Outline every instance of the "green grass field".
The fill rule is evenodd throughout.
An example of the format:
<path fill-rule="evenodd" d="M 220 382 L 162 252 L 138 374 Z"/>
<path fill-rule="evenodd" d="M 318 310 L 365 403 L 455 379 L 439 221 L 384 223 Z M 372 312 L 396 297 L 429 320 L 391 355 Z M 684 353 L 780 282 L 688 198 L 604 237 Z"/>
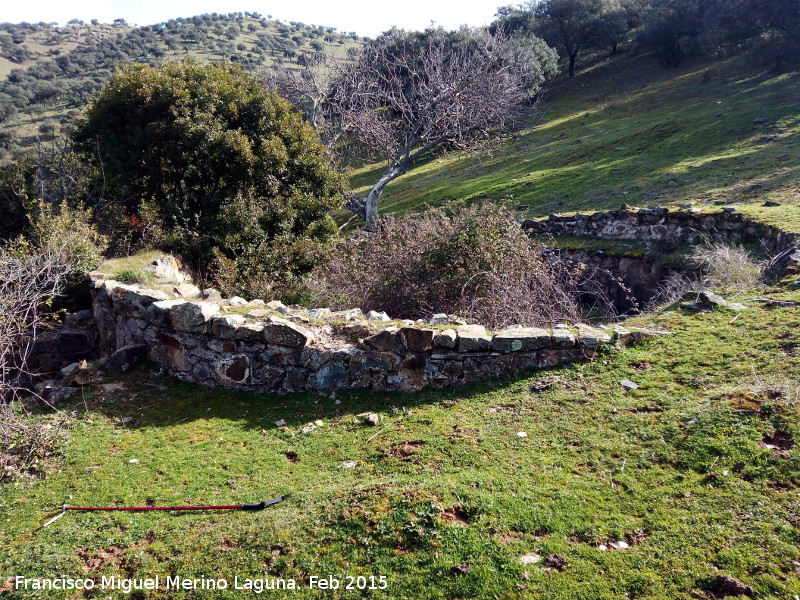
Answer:
<path fill-rule="evenodd" d="M 18 480 L 0 487 L 0 571 L 3 575 L 95 577 L 221 577 L 229 580 L 269 576 L 295 579 L 301 589 L 284 597 L 467 598 L 698 598 L 717 574 L 729 574 L 752 585 L 758 598 L 791 598 L 800 592 L 800 455 L 764 447 L 777 430 L 796 439 L 800 433 L 797 374 L 800 345 L 800 307 L 769 307 L 755 301 L 738 319 L 728 310 L 706 315 L 675 311 L 636 320 L 675 332 L 670 337 L 598 356 L 593 362 L 465 388 L 408 395 L 339 391 L 335 398 L 309 394 L 284 397 L 207 389 L 159 377 L 145 367 L 105 389 L 96 385 L 64 409 L 73 421 L 63 455 L 43 480 Z M 253 502 L 291 492 L 292 499 L 261 513 L 70 513 L 46 529 L 38 529 L 62 505 L 158 505 Z M 387 576 L 387 590 L 323 592 L 306 588 L 311 576 Z M 221 592 L 133 592 L 131 598 L 239 598 L 245 593 L 229 589 Z M 6 590 L 9 598 L 123 597 L 115 592 L 86 596 Z M 760 296 L 800 300 L 800 292 L 780 288 L 746 295 L 739 300 Z M 356 415 L 369 410 L 381 415 L 381 425 L 368 428 Z M 543 377 L 557 377 L 549 390 L 531 390 Z M 642 387 L 626 392 L 618 382 L 630 378 Z M 558 569 L 545 563 L 554 554 L 567 562 Z M 538 554 L 541 561 L 523 566 L 520 556 Z M 318 419 L 323 424 L 305 435 L 301 427 Z M 631 548 L 600 550 L 621 539 Z"/>

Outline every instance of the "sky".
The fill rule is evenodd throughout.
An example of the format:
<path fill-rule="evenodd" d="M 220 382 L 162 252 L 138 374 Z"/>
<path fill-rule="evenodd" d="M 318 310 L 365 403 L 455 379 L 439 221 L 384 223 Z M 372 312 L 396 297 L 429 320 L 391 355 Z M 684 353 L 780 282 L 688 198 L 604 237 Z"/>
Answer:
<path fill-rule="evenodd" d="M 179 17 L 188 17 L 205 13 L 255 12 L 284 21 L 297 21 L 309 24 L 335 27 L 342 32 L 354 31 L 359 35 L 373 37 L 393 26 L 408 29 L 423 29 L 433 22 L 448 29 L 454 29 L 463 24 L 474 26 L 489 24 L 498 6 L 514 2 L 499 0 L 402 0 L 398 2 L 368 0 L 283 0 L 279 2 L 255 0 L 79 0 L 72 2 L 61 0 L 4 0 L 0 13 L 0 22 L 57 22 L 62 25 L 73 18 L 89 21 L 94 18 L 109 23 L 118 18 L 124 18 L 129 24 L 148 25 Z"/>

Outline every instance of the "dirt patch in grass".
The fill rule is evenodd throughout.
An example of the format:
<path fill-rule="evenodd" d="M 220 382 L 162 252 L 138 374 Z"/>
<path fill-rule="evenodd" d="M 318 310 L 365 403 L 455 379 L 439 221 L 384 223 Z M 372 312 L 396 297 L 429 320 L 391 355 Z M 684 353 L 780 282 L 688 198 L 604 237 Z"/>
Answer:
<path fill-rule="evenodd" d="M 84 572 L 89 573 L 100 571 L 107 565 L 112 564 L 116 564 L 123 552 L 122 548 L 115 546 L 111 546 L 107 548 L 102 548 L 91 554 L 87 548 L 82 547 L 77 549 L 75 553 L 84 563 L 82 567 Z"/>
<path fill-rule="evenodd" d="M 557 376 L 549 376 L 547 377 L 543 377 L 531 382 L 530 387 L 531 391 L 536 392 L 540 392 L 548 390 L 562 383 L 562 379 Z"/>
<path fill-rule="evenodd" d="M 239 548 L 240 544 L 237 540 L 226 539 L 221 542 L 220 546 L 223 551 L 231 551 Z"/>
<path fill-rule="evenodd" d="M 781 493 L 789 492 L 793 489 L 791 485 L 785 483 L 773 482 L 769 482 L 765 485 L 772 490 Z"/>
<path fill-rule="evenodd" d="M 295 463 L 299 462 L 299 458 L 297 453 L 292 451 L 288 451 L 284 453 L 284 455 L 290 463 Z"/>
<path fill-rule="evenodd" d="M 626 532 L 624 536 L 626 542 L 631 546 L 640 544 L 646 540 L 650 536 L 650 531 L 646 529 L 638 529 L 631 532 Z"/>
<path fill-rule="evenodd" d="M 393 457 L 405 461 L 411 460 L 411 458 L 415 453 L 426 445 L 426 442 L 418 440 L 416 441 L 410 441 L 394 444 L 382 452 L 386 457 Z"/>
<path fill-rule="evenodd" d="M 486 411 L 489 414 L 508 413 L 512 413 L 516 412 L 516 408 L 512 406 L 502 405 L 495 407 L 491 408 Z"/>
<path fill-rule="evenodd" d="M 721 398 L 729 403 L 733 409 L 745 411 L 760 412 L 763 404 L 769 402 L 774 402 L 783 398 L 783 393 L 778 390 L 765 390 L 759 391 L 743 390 L 723 394 Z"/>
<path fill-rule="evenodd" d="M 464 526 L 468 526 L 470 523 L 469 517 L 461 505 L 454 505 L 453 507 L 444 509 L 441 515 L 441 519 L 446 522 Z"/>
<path fill-rule="evenodd" d="M 637 371 L 644 371 L 652 369 L 654 365 L 652 363 L 644 361 L 638 361 L 640 362 L 635 362 L 631 364 L 632 368 Z"/>
<path fill-rule="evenodd" d="M 777 430 L 771 435 L 765 435 L 762 440 L 762 447 L 769 449 L 774 456 L 781 458 L 790 458 L 791 454 L 790 451 L 794 444 L 793 437 L 787 432 Z"/>
<path fill-rule="evenodd" d="M 784 352 L 790 355 L 800 354 L 799 350 L 800 348 L 800 342 L 794 341 L 789 341 L 791 342 L 786 342 L 779 344 L 779 348 Z"/>

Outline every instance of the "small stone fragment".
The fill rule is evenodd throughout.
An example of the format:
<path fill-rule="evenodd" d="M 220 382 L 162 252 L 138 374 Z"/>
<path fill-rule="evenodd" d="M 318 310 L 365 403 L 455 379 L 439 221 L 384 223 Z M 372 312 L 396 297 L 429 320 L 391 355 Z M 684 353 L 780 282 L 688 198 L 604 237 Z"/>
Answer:
<path fill-rule="evenodd" d="M 244 306 L 249 303 L 243 298 L 236 296 L 229 298 L 225 303 L 228 305 L 236 307 L 237 306 Z"/>
<path fill-rule="evenodd" d="M 523 438 L 527 437 L 527 433 L 523 431 L 521 431 L 516 434 L 517 436 L 518 437 Z"/>
<path fill-rule="evenodd" d="M 310 319 L 321 319 L 328 316 L 332 313 L 329 308 L 316 308 L 308 310 L 308 315 Z"/>
<path fill-rule="evenodd" d="M 526 565 L 531 564 L 535 564 L 541 560 L 541 556 L 535 553 L 527 553 L 529 554 L 521 555 L 519 559 L 521 564 Z"/>
<path fill-rule="evenodd" d="M 346 320 L 344 321 L 353 320 L 364 316 L 360 308 L 354 308 L 345 310 L 332 312 L 328 315 L 328 318 L 338 320 Z"/>
<path fill-rule="evenodd" d="M 620 383 L 623 387 L 627 389 L 634 390 L 639 389 L 640 386 L 634 382 L 628 379 L 624 379 L 620 381 Z"/>
<path fill-rule="evenodd" d="M 706 309 L 713 309 L 727 305 L 727 301 L 720 295 L 710 291 L 706 290 L 699 292 L 696 304 L 700 307 Z"/>
<path fill-rule="evenodd" d="M 430 324 L 444 324 L 449 322 L 449 318 L 447 314 L 443 313 L 437 313 L 432 315 L 428 322 Z"/>
<path fill-rule="evenodd" d="M 392 320 L 391 319 L 386 312 L 380 312 L 372 310 L 366 314 L 366 318 L 370 320 L 375 320 L 384 322 Z"/>
<path fill-rule="evenodd" d="M 287 423 L 288 422 L 284 419 L 280 419 L 274 422 L 275 426 L 280 427 L 285 426 Z"/>
<path fill-rule="evenodd" d="M 378 425 L 380 421 L 380 416 L 375 413 L 368 413 L 363 419 L 365 424 L 370 426 L 374 426 Z"/>
<path fill-rule="evenodd" d="M 357 466 L 358 462 L 359 461 L 351 460 L 347 460 L 342 462 L 339 466 L 341 468 L 351 469 Z"/>
<path fill-rule="evenodd" d="M 628 543 L 622 540 L 617 540 L 619 541 L 614 541 L 609 543 L 609 546 L 614 549 L 622 550 L 629 549 L 630 547 Z"/>
<path fill-rule="evenodd" d="M 277 300 L 274 300 L 266 304 L 266 308 L 279 313 L 284 314 L 288 314 L 289 310 L 282 302 Z"/>
<path fill-rule="evenodd" d="M 202 290 L 200 298 L 205 301 L 219 304 L 223 302 L 223 298 L 220 292 L 213 288 L 207 288 Z"/>
<path fill-rule="evenodd" d="M 173 288 L 173 293 L 178 296 L 185 299 L 193 299 L 200 298 L 201 294 L 201 290 L 196 286 L 192 284 L 186 283 L 181 283 Z"/>

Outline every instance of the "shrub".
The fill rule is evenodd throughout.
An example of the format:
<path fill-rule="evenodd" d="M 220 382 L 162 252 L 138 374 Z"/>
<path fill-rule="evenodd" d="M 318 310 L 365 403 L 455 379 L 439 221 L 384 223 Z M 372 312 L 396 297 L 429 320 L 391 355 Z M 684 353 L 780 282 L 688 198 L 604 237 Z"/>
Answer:
<path fill-rule="evenodd" d="M 78 123 L 75 133 L 76 146 L 91 161 L 102 162 L 108 193 L 123 203 L 128 215 L 138 218 L 142 233 L 163 249 L 182 255 L 201 275 L 212 278 L 218 273 L 227 282 L 233 269 L 232 286 L 239 280 L 288 282 L 310 270 L 315 256 L 313 250 L 336 231 L 329 212 L 340 204 L 345 183 L 313 130 L 286 102 L 236 66 L 223 65 L 203 66 L 188 62 L 155 67 L 133 65 L 121 68 L 99 93 Z"/>
<path fill-rule="evenodd" d="M 317 270 L 312 284 L 316 302 L 342 308 L 358 306 L 365 310 L 384 310 L 394 317 L 405 318 L 424 317 L 437 312 L 453 313 L 492 327 L 500 327 L 516 323 L 541 325 L 579 317 L 579 308 L 568 275 L 546 259 L 543 248 L 532 244 L 512 215 L 503 209 L 488 205 L 449 213 L 439 208 L 418 216 L 381 222 L 379 232 L 372 234 L 360 233 L 339 242 L 326 262 Z"/>
<path fill-rule="evenodd" d="M 62 414 L 50 422 L 46 422 L 40 418 L 33 418 L 21 412 L 20 408 L 9 404 L 0 404 L 0 481 L 17 477 L 24 474 L 33 475 L 40 473 L 49 457 L 56 453 L 63 439 L 63 432 L 66 420 Z"/>
<path fill-rule="evenodd" d="M 39 250 L 43 252 L 60 253 L 64 262 L 69 265 L 74 274 L 85 275 L 99 264 L 103 258 L 103 252 L 108 244 L 107 238 L 97 232 L 92 223 L 92 211 L 82 206 L 70 208 L 65 200 L 57 207 L 40 200 L 32 220 L 32 230 L 30 236 Z"/>
<path fill-rule="evenodd" d="M 759 284 L 760 278 L 760 268 L 744 248 L 715 243 L 696 247 L 689 256 L 690 261 L 699 271 L 701 284 L 706 287 L 720 290 L 740 292 L 750 289 Z"/>

